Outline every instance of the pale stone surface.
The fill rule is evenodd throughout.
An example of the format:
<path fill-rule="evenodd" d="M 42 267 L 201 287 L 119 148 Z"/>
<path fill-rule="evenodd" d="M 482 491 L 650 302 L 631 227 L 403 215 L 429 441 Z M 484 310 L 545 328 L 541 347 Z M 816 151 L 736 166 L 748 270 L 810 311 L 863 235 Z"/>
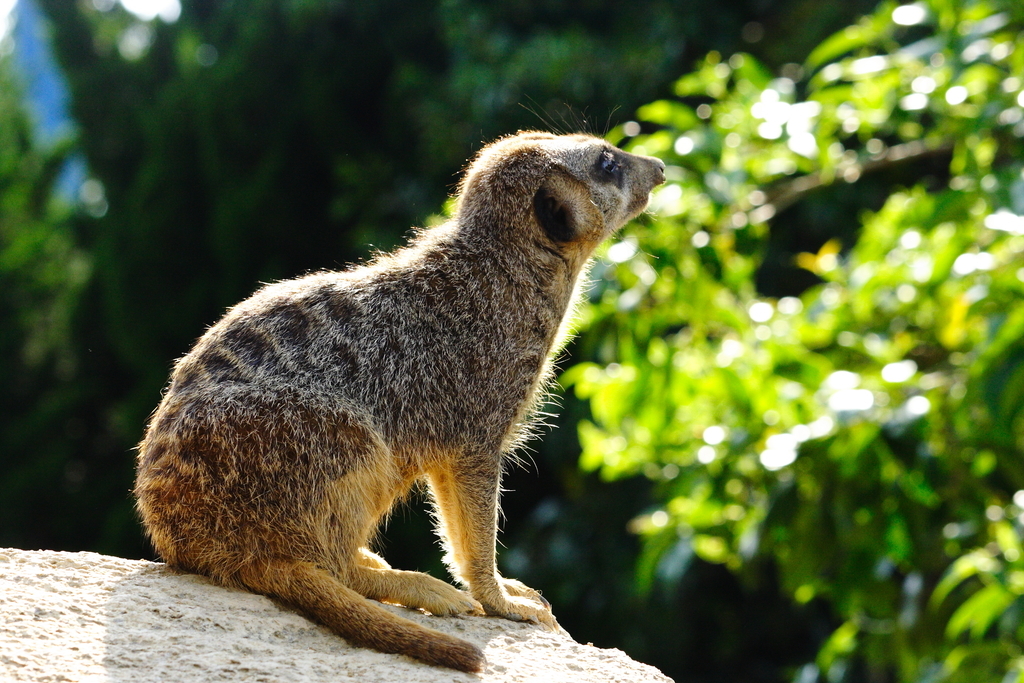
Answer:
<path fill-rule="evenodd" d="M 163 564 L 84 553 L 0 549 L 0 681 L 9 682 L 109 681 L 113 683 L 237 681 L 314 683 L 318 681 L 488 683 L 672 683 L 654 668 L 634 661 L 618 650 L 591 647 L 531 625 L 484 617 L 439 618 L 396 607 L 387 606 L 401 615 L 470 641 L 484 648 L 488 666 L 482 674 L 472 675 L 422 664 L 409 658 L 353 647 L 339 637 L 262 596 L 216 586 L 202 577 L 172 573 Z"/>

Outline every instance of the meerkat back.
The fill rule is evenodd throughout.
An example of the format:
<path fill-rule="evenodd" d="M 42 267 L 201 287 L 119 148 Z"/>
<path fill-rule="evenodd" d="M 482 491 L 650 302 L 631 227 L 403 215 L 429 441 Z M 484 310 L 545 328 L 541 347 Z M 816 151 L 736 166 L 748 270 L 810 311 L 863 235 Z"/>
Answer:
<path fill-rule="evenodd" d="M 503 458 L 523 439 L 536 399 L 550 376 L 551 353 L 559 344 L 580 276 L 596 246 L 645 207 L 650 190 L 664 179 L 662 161 L 625 153 L 597 138 L 530 133 L 506 137 L 484 148 L 464 174 L 454 220 L 421 233 L 407 247 L 363 267 L 320 273 L 267 286 L 225 314 L 174 367 L 171 381 L 139 447 L 136 492 L 139 513 L 156 550 L 169 565 L 276 598 L 319 621 L 353 643 L 465 671 L 479 671 L 485 663 L 479 647 L 395 616 L 372 600 L 401 604 L 437 615 L 487 614 L 559 628 L 546 600 L 522 583 L 499 576 L 495 566 L 496 523 Z M 428 482 L 449 569 L 464 590 L 424 574 L 393 569 L 369 547 L 381 518 L 419 480 Z"/>

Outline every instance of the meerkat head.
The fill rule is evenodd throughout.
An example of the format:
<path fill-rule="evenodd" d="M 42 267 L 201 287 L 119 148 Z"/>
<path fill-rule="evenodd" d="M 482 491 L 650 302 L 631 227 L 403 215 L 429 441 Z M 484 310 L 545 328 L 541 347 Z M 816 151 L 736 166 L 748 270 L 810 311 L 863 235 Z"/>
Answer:
<path fill-rule="evenodd" d="M 556 248 L 583 247 L 588 254 L 598 244 L 645 209 L 652 188 L 664 181 L 664 163 L 656 158 L 626 153 L 601 139 L 586 135 L 557 136 L 539 132 L 524 132 L 498 140 L 484 148 L 469 167 L 461 186 L 459 212 L 460 223 L 486 230 L 511 232 L 510 237 L 520 240 L 529 237 L 545 241 Z"/>

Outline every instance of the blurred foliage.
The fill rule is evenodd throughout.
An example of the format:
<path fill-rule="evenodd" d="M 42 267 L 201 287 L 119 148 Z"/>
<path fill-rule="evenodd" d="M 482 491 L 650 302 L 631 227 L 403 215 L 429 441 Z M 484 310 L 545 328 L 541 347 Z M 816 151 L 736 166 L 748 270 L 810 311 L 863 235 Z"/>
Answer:
<path fill-rule="evenodd" d="M 644 542 L 637 566 L 639 590 L 652 596 L 685 580 L 697 560 L 723 566 L 740 578 L 774 565 L 781 589 L 797 604 L 818 605 L 832 617 L 834 629 L 811 658 L 788 675 L 797 681 L 1017 682 L 1024 671 L 1024 555 L 1024 204 L 1024 6 L 1012 0 L 928 0 L 900 6 L 890 2 L 813 48 L 803 65 L 777 74 L 749 54 L 711 54 L 675 84 L 675 97 L 651 102 L 609 136 L 636 152 L 656 155 L 668 162 L 668 182 L 656 191 L 645 227 L 607 248 L 585 316 L 584 344 L 591 359 L 567 369 L 561 382 L 590 404 L 591 418 L 580 422 L 581 466 L 610 480 L 642 476 L 653 482 L 657 504 L 629 524 Z M 834 224 L 823 223 L 813 249 L 786 254 L 786 223 L 812 221 L 801 208 L 814 203 L 847 206 Z M 769 255 L 783 274 L 805 272 L 774 288 L 795 290 L 774 299 L 756 288 Z M 871 187 L 855 205 L 847 188 Z"/>
<path fill-rule="evenodd" d="M 30 123 L 20 104 L 21 88 L 7 60 L 0 59 L 0 322 L 0 372 L 4 389 L 0 394 L 0 451 L 4 456 L 3 480 L 0 484 L 0 517 L 7 528 L 31 528 L 31 508 L 40 503 L 54 507 L 54 512 L 69 512 L 48 482 L 63 476 L 75 446 L 69 439 L 50 440 L 54 416 L 64 420 L 83 392 L 72 381 L 78 365 L 71 341 L 74 313 L 90 273 L 91 259 L 77 246 L 71 225 L 71 207 L 54 196 L 54 185 L 69 151 L 65 144 L 46 150 L 35 145 Z M 11 457 L 15 453 L 25 453 L 26 457 Z"/>

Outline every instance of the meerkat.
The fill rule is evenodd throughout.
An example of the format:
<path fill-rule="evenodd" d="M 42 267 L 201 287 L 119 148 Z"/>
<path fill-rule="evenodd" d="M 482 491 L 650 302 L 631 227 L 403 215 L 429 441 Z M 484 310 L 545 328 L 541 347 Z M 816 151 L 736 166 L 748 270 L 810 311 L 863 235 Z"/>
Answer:
<path fill-rule="evenodd" d="M 169 384 L 138 449 L 135 493 L 138 511 L 156 551 L 171 567 L 271 597 L 297 609 L 354 644 L 468 672 L 480 671 L 486 663 L 479 647 L 397 616 L 372 601 L 397 604 L 439 615 L 487 614 L 559 628 L 548 603 L 535 590 L 499 574 L 494 561 L 502 461 L 522 442 L 537 402 L 551 376 L 552 356 L 562 340 L 585 269 L 596 247 L 646 207 L 650 191 L 664 180 L 664 164 L 656 158 L 629 154 L 593 136 L 522 132 L 485 146 L 470 164 L 460 184 L 454 217 L 443 225 L 420 231 L 407 246 L 366 265 L 270 284 L 230 310 L 175 364 Z M 423 573 L 393 569 L 369 548 L 380 521 L 418 481 L 427 482 L 448 568 L 465 591 Z"/>

